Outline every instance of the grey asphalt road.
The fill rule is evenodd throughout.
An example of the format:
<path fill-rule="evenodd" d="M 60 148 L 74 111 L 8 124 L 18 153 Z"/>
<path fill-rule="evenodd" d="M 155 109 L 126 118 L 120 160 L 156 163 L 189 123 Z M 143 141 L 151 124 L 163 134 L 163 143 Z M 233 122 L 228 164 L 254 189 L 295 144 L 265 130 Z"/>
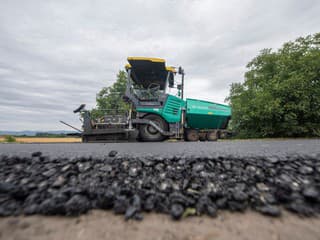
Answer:
<path fill-rule="evenodd" d="M 254 156 L 278 156 L 280 157 L 290 155 L 308 155 L 320 157 L 320 139 L 306 140 L 237 140 L 229 141 L 207 142 L 171 142 L 149 143 L 88 143 L 84 144 L 80 143 L 42 144 L 0 144 L 0 154 L 10 155 L 29 156 L 32 152 L 39 151 L 46 155 L 53 157 L 67 157 L 86 156 L 101 157 L 105 156 L 112 150 L 116 150 L 118 155 L 139 157 L 140 156 L 153 155 L 165 157 L 176 155 L 199 156 L 224 156 L 231 155 L 235 157 Z"/>

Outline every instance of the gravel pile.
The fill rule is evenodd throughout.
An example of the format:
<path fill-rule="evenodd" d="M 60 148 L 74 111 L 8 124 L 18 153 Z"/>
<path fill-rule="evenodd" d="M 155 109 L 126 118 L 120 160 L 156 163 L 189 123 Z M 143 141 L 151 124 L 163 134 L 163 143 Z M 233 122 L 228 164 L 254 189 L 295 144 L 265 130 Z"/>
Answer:
<path fill-rule="evenodd" d="M 205 214 L 215 217 L 220 209 L 227 209 L 231 211 L 244 211 L 249 208 L 271 216 L 280 216 L 283 208 L 303 216 L 311 216 L 320 213 L 320 157 L 297 156 L 260 158 L 213 157 L 180 157 L 165 158 L 148 156 L 141 158 L 133 158 L 118 156 L 115 151 L 111 151 L 104 159 L 86 158 L 51 158 L 43 156 L 41 152 L 35 152 L 29 157 L 8 156 L 0 155 L 0 216 L 41 214 L 48 215 L 76 215 L 84 213 L 91 209 L 111 209 L 117 214 L 124 214 L 126 219 L 143 219 L 142 212 L 152 211 L 170 214 L 175 220 L 185 216 Z"/>

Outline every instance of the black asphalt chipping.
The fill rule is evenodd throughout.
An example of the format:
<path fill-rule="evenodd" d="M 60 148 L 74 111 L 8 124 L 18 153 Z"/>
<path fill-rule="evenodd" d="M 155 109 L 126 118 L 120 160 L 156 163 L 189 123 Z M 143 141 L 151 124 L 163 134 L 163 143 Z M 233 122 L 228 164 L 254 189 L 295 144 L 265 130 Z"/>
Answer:
<path fill-rule="evenodd" d="M 91 209 L 109 209 L 118 214 L 123 214 L 126 219 L 143 219 L 143 212 L 153 211 L 170 214 L 173 219 L 180 219 L 184 216 L 205 214 L 214 217 L 223 209 L 242 212 L 249 208 L 267 215 L 276 217 L 281 215 L 283 209 L 305 216 L 319 215 L 320 209 L 320 159 L 319 140 L 298 140 L 276 141 L 259 140 L 261 141 L 232 141 L 187 143 L 183 142 L 147 143 L 67 144 L 0 144 L 0 216 L 41 214 L 48 215 L 77 215 L 85 213 Z"/>

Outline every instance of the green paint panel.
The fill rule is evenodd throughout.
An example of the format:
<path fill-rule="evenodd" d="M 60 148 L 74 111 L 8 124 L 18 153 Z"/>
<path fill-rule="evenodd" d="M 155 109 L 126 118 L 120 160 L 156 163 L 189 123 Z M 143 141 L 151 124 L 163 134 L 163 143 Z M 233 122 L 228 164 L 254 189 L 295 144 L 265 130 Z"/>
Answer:
<path fill-rule="evenodd" d="M 159 115 L 165 119 L 168 123 L 171 123 L 180 122 L 181 118 L 181 108 L 185 106 L 185 101 L 175 96 L 169 95 L 168 94 L 165 104 L 162 108 L 152 108 L 148 107 L 142 108 L 137 108 L 137 111 L 140 112 L 150 113 Z"/>
<path fill-rule="evenodd" d="M 181 122 L 181 115 L 182 109 L 185 105 L 185 101 L 178 97 L 172 95 L 168 95 L 167 99 L 162 112 L 162 117 L 169 123 Z"/>
<path fill-rule="evenodd" d="M 224 127 L 225 123 L 231 116 L 231 109 L 229 106 L 221 104 L 200 100 L 191 99 L 186 100 L 187 109 L 186 111 L 187 125 L 189 128 L 202 129 L 221 129 Z"/>
<path fill-rule="evenodd" d="M 139 112 L 150 113 L 154 114 L 161 115 L 162 111 L 162 108 L 157 108 L 143 107 L 139 107 L 141 108 L 137 108 L 136 111 Z"/>
<path fill-rule="evenodd" d="M 176 96 L 168 95 L 165 105 L 161 108 L 153 108 L 149 107 L 141 108 L 137 108 L 137 112 L 142 112 L 156 114 L 161 116 L 169 123 L 181 122 L 181 116 L 182 108 L 186 107 L 186 119 L 188 128 L 203 129 L 222 129 L 226 121 L 230 118 L 231 114 L 231 108 L 226 105 L 194 99 L 188 99 L 185 101 Z"/>

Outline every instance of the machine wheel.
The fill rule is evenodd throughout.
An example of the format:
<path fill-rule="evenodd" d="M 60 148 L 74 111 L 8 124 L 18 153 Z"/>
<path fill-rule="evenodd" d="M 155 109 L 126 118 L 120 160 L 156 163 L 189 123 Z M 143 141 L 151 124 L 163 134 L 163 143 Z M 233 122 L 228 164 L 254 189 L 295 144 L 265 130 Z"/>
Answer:
<path fill-rule="evenodd" d="M 202 141 L 206 141 L 206 133 L 204 132 L 199 132 L 199 140 Z"/>
<path fill-rule="evenodd" d="M 198 141 L 199 139 L 199 134 L 197 130 L 193 129 L 188 129 L 186 132 L 185 140 L 186 139 L 188 141 Z"/>
<path fill-rule="evenodd" d="M 216 131 L 209 131 L 208 133 L 207 131 L 206 137 L 208 141 L 217 141 L 218 139 L 218 132 Z"/>
<path fill-rule="evenodd" d="M 145 124 L 143 125 L 141 125 L 139 131 L 141 140 L 147 142 L 153 142 L 162 141 L 166 139 L 167 137 L 162 135 L 162 134 L 153 127 L 151 125 Z M 166 121 L 162 118 L 161 117 L 156 115 L 151 114 L 145 116 L 144 119 L 147 119 L 152 121 L 165 131 L 168 131 L 168 125 Z"/>

